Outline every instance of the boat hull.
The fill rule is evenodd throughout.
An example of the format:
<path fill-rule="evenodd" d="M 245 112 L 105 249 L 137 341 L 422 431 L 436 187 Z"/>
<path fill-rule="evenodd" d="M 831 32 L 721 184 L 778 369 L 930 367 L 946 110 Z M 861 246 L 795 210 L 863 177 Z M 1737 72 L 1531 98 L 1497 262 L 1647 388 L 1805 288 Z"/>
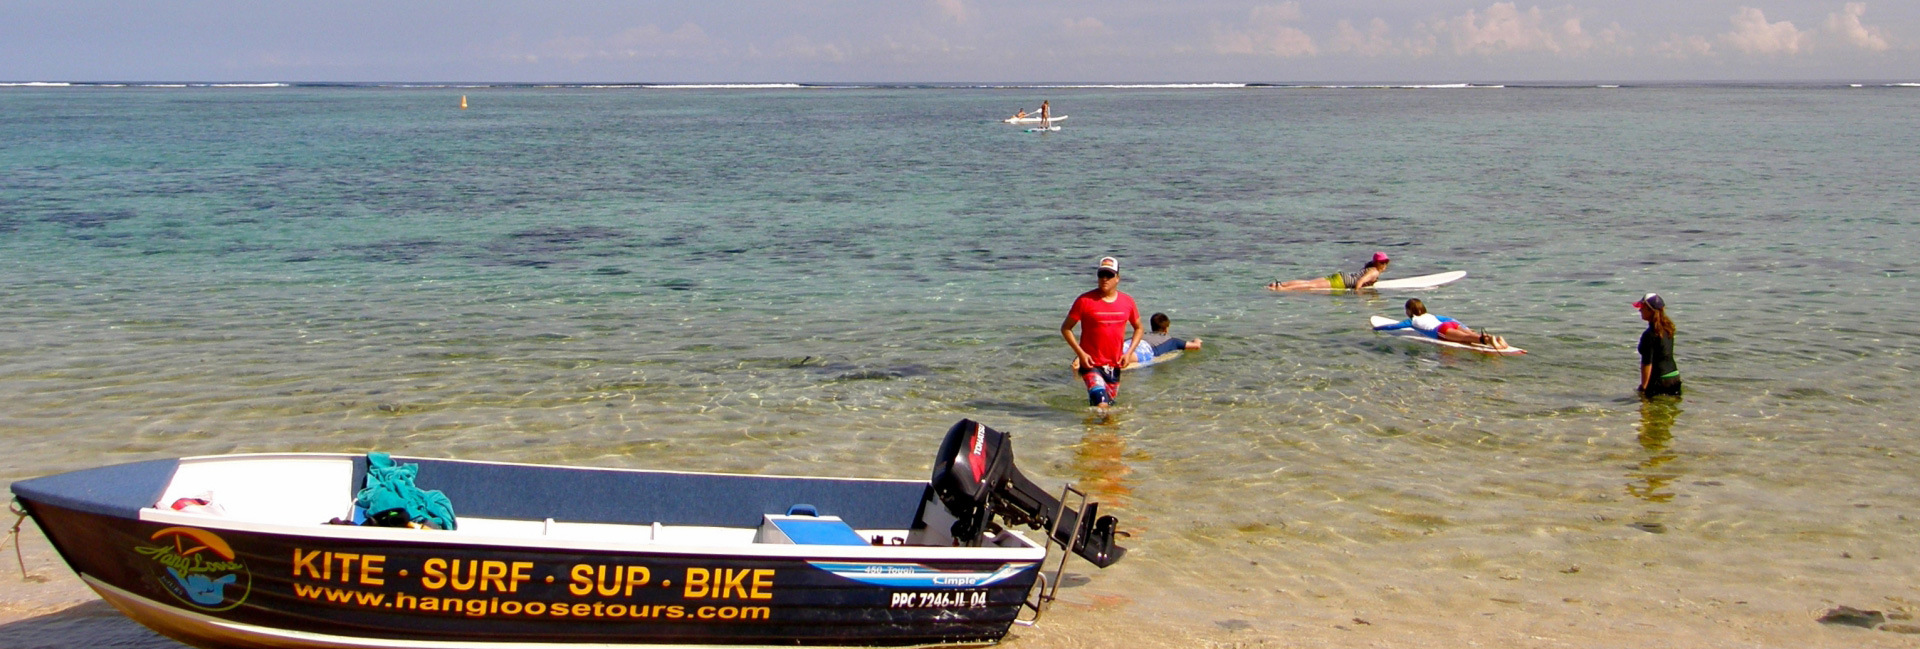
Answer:
<path fill-rule="evenodd" d="M 341 537 L 325 534 L 284 534 L 133 519 L 21 499 L 67 562 L 109 602 L 143 625 L 200 647 L 468 647 L 740 645 L 914 646 L 990 644 L 1005 635 L 1038 575 L 1036 562 L 981 559 L 849 558 L 845 553 L 808 557 L 650 551 L 605 551 Z"/>

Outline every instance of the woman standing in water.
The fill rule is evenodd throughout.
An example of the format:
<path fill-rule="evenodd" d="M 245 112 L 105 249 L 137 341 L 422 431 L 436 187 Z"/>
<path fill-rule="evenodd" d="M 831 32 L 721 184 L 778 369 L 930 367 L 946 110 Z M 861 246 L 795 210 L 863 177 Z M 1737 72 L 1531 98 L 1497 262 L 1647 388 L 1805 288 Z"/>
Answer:
<path fill-rule="evenodd" d="M 1639 339 L 1640 366 L 1638 390 L 1645 397 L 1668 395 L 1678 396 L 1682 394 L 1680 374 L 1673 356 L 1675 325 L 1666 314 L 1664 299 L 1655 293 L 1648 293 L 1639 301 L 1633 303 L 1648 326 Z"/>

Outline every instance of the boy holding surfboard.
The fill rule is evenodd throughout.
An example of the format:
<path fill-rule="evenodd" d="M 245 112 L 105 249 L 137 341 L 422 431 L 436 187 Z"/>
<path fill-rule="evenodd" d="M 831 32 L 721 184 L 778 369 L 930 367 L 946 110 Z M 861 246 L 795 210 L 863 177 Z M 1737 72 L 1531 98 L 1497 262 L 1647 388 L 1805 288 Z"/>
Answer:
<path fill-rule="evenodd" d="M 1133 345 L 1126 348 L 1137 365 L 1150 365 L 1158 358 L 1164 357 L 1175 352 L 1201 349 L 1202 341 L 1198 339 L 1188 340 L 1172 337 L 1170 333 L 1170 319 L 1165 313 L 1155 313 L 1148 320 L 1151 331 L 1142 338 L 1144 345 Z"/>
<path fill-rule="evenodd" d="M 1103 406 L 1112 404 L 1117 396 L 1121 369 L 1132 362 L 1124 350 L 1140 344 L 1144 334 L 1138 309 L 1130 296 L 1118 290 L 1119 274 L 1117 258 L 1102 257 L 1096 264 L 1097 287 L 1076 297 L 1060 329 L 1062 336 L 1077 355 L 1074 367 L 1087 385 L 1090 406 Z M 1128 344 L 1125 333 L 1128 326 L 1132 326 L 1132 339 Z M 1081 334 L 1076 339 L 1073 330 L 1078 323 Z"/>

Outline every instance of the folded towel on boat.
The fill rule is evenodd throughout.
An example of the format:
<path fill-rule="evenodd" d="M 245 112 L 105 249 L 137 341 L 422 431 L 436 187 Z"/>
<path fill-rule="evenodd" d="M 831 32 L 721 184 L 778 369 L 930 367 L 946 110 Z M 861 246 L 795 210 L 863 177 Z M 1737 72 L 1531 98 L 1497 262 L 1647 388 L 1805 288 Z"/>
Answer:
<path fill-rule="evenodd" d="M 450 499 L 439 490 L 424 490 L 415 485 L 419 466 L 412 464 L 396 464 L 387 453 L 373 452 L 368 454 L 368 466 L 365 485 L 357 494 L 355 504 L 367 512 L 370 520 L 380 524 L 387 519 L 400 517 L 386 513 L 398 510 L 405 513 L 406 521 L 395 521 L 401 524 L 410 522 L 437 529 L 455 530 L 455 515 Z"/>

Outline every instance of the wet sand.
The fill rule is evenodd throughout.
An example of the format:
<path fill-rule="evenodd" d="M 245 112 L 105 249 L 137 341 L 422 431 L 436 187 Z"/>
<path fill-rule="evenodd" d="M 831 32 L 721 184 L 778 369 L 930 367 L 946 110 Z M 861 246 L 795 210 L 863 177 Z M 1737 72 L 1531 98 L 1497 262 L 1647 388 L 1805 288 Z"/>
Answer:
<path fill-rule="evenodd" d="M 1519 561 L 1413 574 L 1399 568 L 1372 575 L 1284 574 L 1257 587 L 1236 584 L 1221 592 L 1184 594 L 1156 591 L 1127 574 L 1127 564 L 1099 573 L 1071 564 L 1059 598 L 1034 628 L 1015 626 L 1002 646 L 1012 649 L 1069 649 L 1105 647 L 1239 649 L 1298 647 L 1525 647 L 1558 648 L 1680 647 L 1911 648 L 1920 635 L 1816 622 L 1826 610 L 1841 604 L 1887 612 L 1892 627 L 1911 624 L 1920 601 L 1882 593 L 1911 592 L 1912 561 L 1869 557 L 1845 559 L 1887 568 L 1868 570 L 1879 578 L 1843 575 L 1786 579 L 1772 588 L 1720 584 L 1654 555 L 1636 565 L 1565 565 Z M 127 649 L 178 649 L 183 646 L 134 623 L 94 595 L 60 560 L 30 522 L 21 533 L 28 577 L 22 579 L 17 562 L 7 561 L 0 583 L 0 636 L 6 649 L 50 649 L 82 646 Z M 1153 605 L 1171 596 L 1200 598 L 1223 603 L 1210 613 L 1194 618 L 1192 605 L 1173 608 Z M 1830 593 L 1825 597 L 1807 597 L 1809 590 Z M 1260 565 L 1247 565 L 1248 573 L 1262 573 Z"/>

